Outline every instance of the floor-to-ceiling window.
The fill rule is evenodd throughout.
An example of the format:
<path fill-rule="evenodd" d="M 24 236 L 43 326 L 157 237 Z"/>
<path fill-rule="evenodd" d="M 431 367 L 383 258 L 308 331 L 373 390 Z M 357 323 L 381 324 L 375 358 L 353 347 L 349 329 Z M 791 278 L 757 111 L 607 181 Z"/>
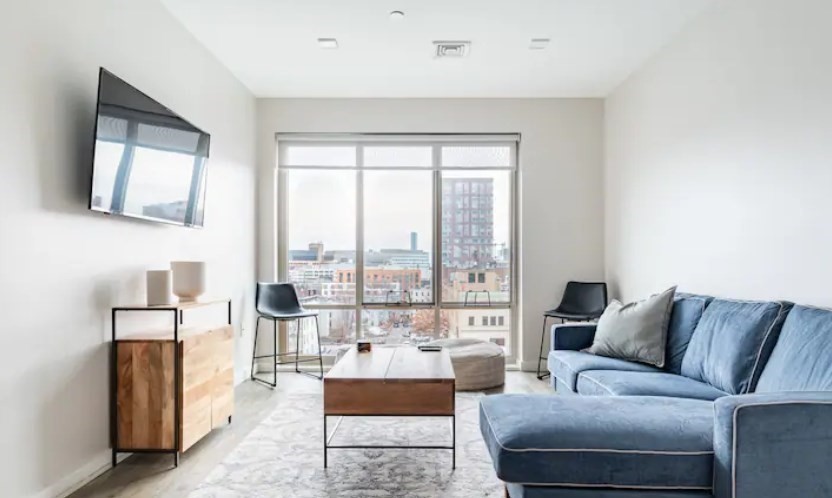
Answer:
<path fill-rule="evenodd" d="M 516 344 L 515 309 L 516 290 L 515 251 L 517 135 L 321 135 L 279 134 L 278 139 L 278 271 L 280 280 L 293 282 L 305 306 L 319 310 L 324 355 L 333 356 L 338 349 L 361 338 L 384 344 L 418 344 L 445 337 L 469 337 L 493 342 L 505 348 L 509 360 L 514 360 Z M 314 352 L 314 333 L 310 322 L 302 330 L 306 353 Z M 290 330 L 288 340 L 294 344 L 294 330 Z"/>

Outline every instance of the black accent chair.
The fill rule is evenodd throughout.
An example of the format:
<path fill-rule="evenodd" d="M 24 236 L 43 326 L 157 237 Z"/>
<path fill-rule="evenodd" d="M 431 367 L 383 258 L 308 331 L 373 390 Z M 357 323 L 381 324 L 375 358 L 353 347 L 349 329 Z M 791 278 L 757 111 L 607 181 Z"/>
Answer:
<path fill-rule="evenodd" d="M 294 363 L 296 372 L 306 374 L 321 379 L 323 378 L 323 371 L 320 334 L 318 323 L 318 312 L 304 309 L 301 305 L 293 283 L 272 283 L 258 282 L 256 289 L 256 310 L 258 314 L 256 322 L 255 333 L 252 356 L 252 365 L 251 376 L 252 380 L 260 382 L 273 388 L 276 387 L 277 373 L 277 366 Z M 318 342 L 318 357 L 299 359 L 299 352 L 302 342 L 301 321 L 307 318 L 314 318 Z M 294 351 L 277 353 L 277 324 L 279 322 L 297 321 L 296 346 Z M 257 341 L 260 319 L 262 318 L 273 321 L 273 354 L 256 356 Z M 262 358 L 273 358 L 274 363 L 273 383 L 255 376 L 254 371 L 255 360 Z M 299 363 L 318 360 L 320 368 L 320 376 L 301 372 L 298 367 Z M 277 362 L 278 358 L 293 354 L 295 357 L 294 361 Z"/>
<path fill-rule="evenodd" d="M 543 350 L 546 334 L 546 324 L 548 318 L 560 319 L 562 323 L 568 321 L 591 321 L 599 318 L 606 307 L 608 299 L 607 284 L 602 282 L 584 282 L 568 281 L 560 305 L 554 309 L 544 312 L 543 325 L 537 369 L 537 378 L 542 379 L 550 375 L 547 373 L 541 374 L 540 362 L 549 358 L 543 356 Z"/>

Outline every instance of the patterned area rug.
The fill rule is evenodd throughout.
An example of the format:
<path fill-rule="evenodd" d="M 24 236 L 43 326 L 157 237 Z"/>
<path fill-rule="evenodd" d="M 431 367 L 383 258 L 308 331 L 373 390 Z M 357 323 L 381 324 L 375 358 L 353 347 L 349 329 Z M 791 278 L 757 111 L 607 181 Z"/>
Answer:
<path fill-rule="evenodd" d="M 495 474 L 478 426 L 478 401 L 480 394 L 457 394 L 457 467 L 452 471 L 450 450 L 329 450 L 329 468 L 323 469 L 323 441 L 322 403 L 321 394 L 293 394 L 260 425 L 251 432 L 235 450 L 220 463 L 189 497 L 372 498 L 499 498 L 503 496 L 503 487 Z M 448 418 L 428 418 L 346 417 L 331 444 L 406 444 L 447 445 L 450 440 L 450 422 Z M 335 425 L 337 417 L 330 417 L 328 424 L 330 431 Z"/>

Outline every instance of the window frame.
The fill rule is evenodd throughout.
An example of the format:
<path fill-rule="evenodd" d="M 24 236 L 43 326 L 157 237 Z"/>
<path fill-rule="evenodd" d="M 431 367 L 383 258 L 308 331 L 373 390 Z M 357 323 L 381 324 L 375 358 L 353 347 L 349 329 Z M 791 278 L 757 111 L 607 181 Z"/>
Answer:
<path fill-rule="evenodd" d="M 518 260 L 519 250 L 518 190 L 520 134 L 499 135 L 487 134 L 460 135 L 454 134 L 427 135 L 401 134 L 279 133 L 275 135 L 277 159 L 274 191 L 278 194 L 275 205 L 277 241 L 275 257 L 278 281 L 287 281 L 289 268 L 286 213 L 287 195 L 287 173 L 292 170 L 354 170 L 356 174 L 356 215 L 355 302 L 347 304 L 306 304 L 309 309 L 334 310 L 355 310 L 355 339 L 362 339 L 362 315 L 363 311 L 433 309 L 435 313 L 435 331 L 439 332 L 442 325 L 442 311 L 471 310 L 509 310 L 508 318 L 510 351 L 507 361 L 512 363 L 519 359 L 518 300 L 520 278 Z M 364 273 L 364 183 L 363 172 L 375 170 L 400 171 L 431 171 L 433 176 L 432 211 L 431 282 L 432 298 L 430 302 L 404 304 L 364 302 Z M 509 224 L 509 297 L 508 301 L 486 304 L 466 305 L 462 302 L 442 301 L 442 238 L 454 235 L 443 232 L 442 191 L 442 171 L 508 171 L 509 204 L 508 208 Z M 444 167 L 440 165 L 443 146 L 485 146 L 510 146 L 510 164 L 506 166 L 488 166 L 474 167 L 464 166 Z M 292 145 L 315 146 L 354 146 L 356 156 L 354 166 L 285 165 L 285 150 Z M 365 147 L 380 146 L 428 146 L 432 148 L 432 166 L 363 166 L 363 151 Z M 280 336 L 285 338 L 285 324 L 281 324 L 283 331 Z"/>

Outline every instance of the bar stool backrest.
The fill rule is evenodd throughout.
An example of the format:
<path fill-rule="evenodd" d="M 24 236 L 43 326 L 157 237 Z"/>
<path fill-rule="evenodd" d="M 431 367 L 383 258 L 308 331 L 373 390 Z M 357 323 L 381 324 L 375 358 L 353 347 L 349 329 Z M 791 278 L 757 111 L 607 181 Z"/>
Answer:
<path fill-rule="evenodd" d="M 607 287 L 606 283 L 568 281 L 561 302 L 556 311 L 572 314 L 597 317 L 601 315 L 606 307 L 607 303 Z"/>
<path fill-rule="evenodd" d="M 296 315 L 305 311 L 301 306 L 294 284 L 288 283 L 258 282 L 256 290 L 256 311 L 261 315 L 278 318 Z"/>

